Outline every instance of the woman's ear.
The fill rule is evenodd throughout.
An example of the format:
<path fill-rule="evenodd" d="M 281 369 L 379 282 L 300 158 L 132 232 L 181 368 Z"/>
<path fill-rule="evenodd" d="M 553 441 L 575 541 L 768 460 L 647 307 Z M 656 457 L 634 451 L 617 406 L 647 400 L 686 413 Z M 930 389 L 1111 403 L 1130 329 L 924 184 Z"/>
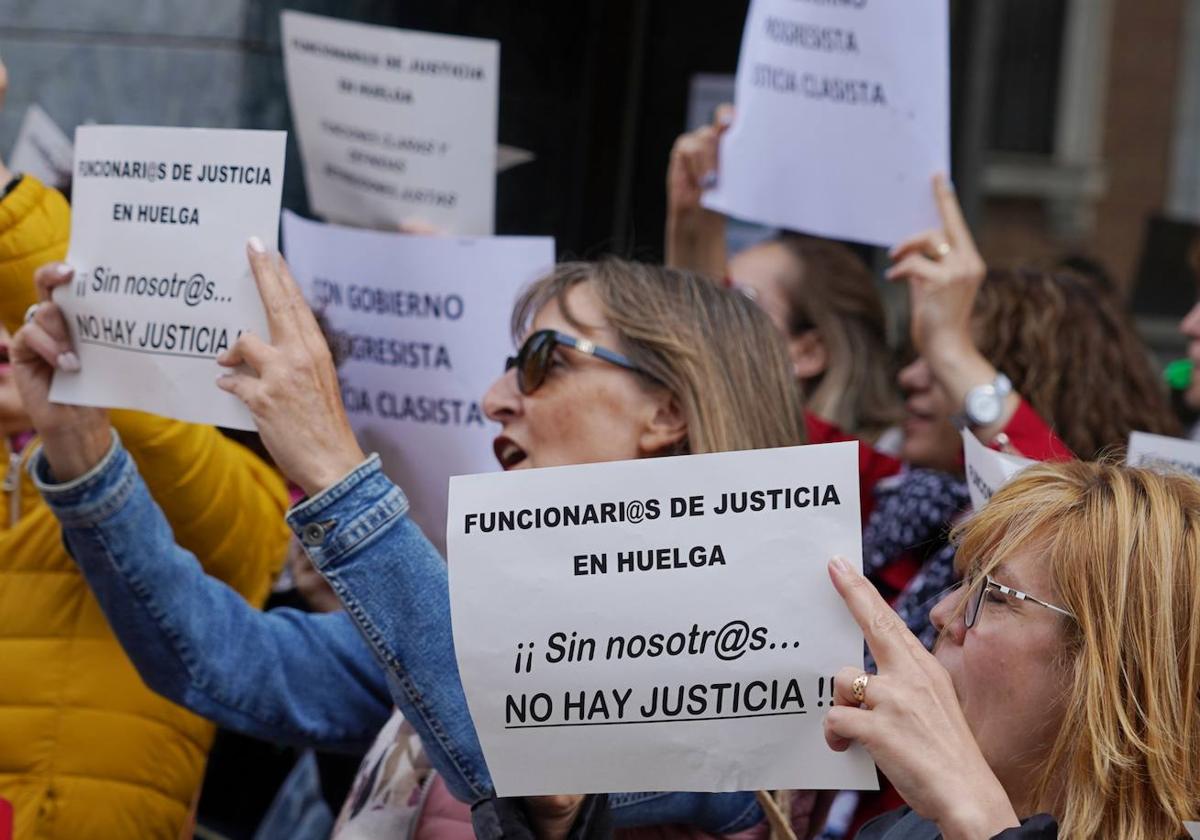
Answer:
<path fill-rule="evenodd" d="M 818 377 L 825 372 L 829 364 L 828 351 L 817 329 L 809 329 L 788 339 L 788 350 L 795 378 L 804 381 Z"/>
<path fill-rule="evenodd" d="M 648 419 L 638 441 L 639 457 L 649 457 L 674 453 L 687 436 L 687 424 L 684 413 L 677 400 L 663 389 L 658 392 L 654 398 L 652 405 L 648 406 L 649 412 Z"/>

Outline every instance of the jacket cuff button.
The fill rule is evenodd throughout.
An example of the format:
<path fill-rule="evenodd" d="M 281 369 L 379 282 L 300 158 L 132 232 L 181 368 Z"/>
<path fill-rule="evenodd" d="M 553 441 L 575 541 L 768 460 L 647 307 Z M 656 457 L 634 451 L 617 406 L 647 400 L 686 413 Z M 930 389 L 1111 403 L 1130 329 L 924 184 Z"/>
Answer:
<path fill-rule="evenodd" d="M 327 534 L 327 528 L 322 522 L 311 522 L 302 527 L 301 534 L 301 539 L 304 545 L 309 546 L 318 546 L 323 543 Z"/>

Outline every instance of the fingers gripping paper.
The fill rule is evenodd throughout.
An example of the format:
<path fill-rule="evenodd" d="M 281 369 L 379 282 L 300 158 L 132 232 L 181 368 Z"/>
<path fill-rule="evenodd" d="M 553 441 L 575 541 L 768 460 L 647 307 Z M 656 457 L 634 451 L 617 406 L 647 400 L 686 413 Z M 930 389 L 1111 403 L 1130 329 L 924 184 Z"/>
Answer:
<path fill-rule="evenodd" d="M 742 219 L 826 236 L 888 246 L 920 230 L 940 226 L 929 183 L 932 174 L 949 171 L 949 69 L 947 0 L 851 0 L 835 3 L 806 0 L 753 0 L 748 12 L 736 79 L 736 120 L 721 143 L 719 185 L 704 198 L 708 207 Z"/>
<path fill-rule="evenodd" d="M 380 454 L 385 471 L 409 494 L 413 518 L 439 547 L 444 547 L 447 483 L 451 475 L 495 470 L 492 443 L 498 428 L 483 415 L 482 396 L 503 370 L 503 360 L 513 351 L 508 317 L 519 290 L 553 268 L 554 240 L 540 237 L 459 238 L 400 235 L 350 229 L 309 221 L 285 212 L 283 225 L 285 248 L 293 272 L 314 309 L 325 318 L 334 352 L 340 359 L 339 380 L 350 421 L 363 447 Z"/>
<path fill-rule="evenodd" d="M 862 662 L 863 635 L 828 580 L 826 561 L 836 553 L 862 565 L 856 445 L 851 443 L 622 462 L 451 479 L 448 537 L 454 639 L 462 682 L 497 791 L 503 796 L 650 790 L 718 791 L 793 788 L 876 788 L 875 770 L 866 751 L 832 752 L 823 741 L 822 719 L 834 696 L 832 677 L 841 666 Z"/>
<path fill-rule="evenodd" d="M 248 237 L 257 235 L 270 249 L 276 246 L 286 135 L 282 132 L 141 127 L 89 126 L 76 129 L 71 232 L 68 260 L 75 270 L 73 285 L 56 290 L 55 301 L 62 306 L 82 367 L 80 373 L 56 373 L 49 397 L 63 403 L 140 409 L 189 421 L 253 430 L 253 420 L 243 403 L 214 384 L 223 371 L 214 360 L 246 330 L 267 337 L 265 316 L 245 252 Z"/>

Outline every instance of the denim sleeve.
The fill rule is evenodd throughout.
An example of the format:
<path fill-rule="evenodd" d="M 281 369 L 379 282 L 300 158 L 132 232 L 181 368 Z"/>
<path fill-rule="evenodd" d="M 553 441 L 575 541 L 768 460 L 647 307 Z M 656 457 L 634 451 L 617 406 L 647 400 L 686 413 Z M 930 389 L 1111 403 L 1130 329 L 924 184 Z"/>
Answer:
<path fill-rule="evenodd" d="M 452 639 L 446 562 L 407 515 L 409 501 L 381 471 L 378 456 L 371 457 L 342 481 L 294 508 L 287 518 L 317 568 L 325 576 L 379 659 L 386 665 L 395 703 L 416 730 L 431 760 L 455 797 L 470 804 L 491 797 L 493 787 L 460 683 Z"/>
<path fill-rule="evenodd" d="M 442 774 L 451 792 L 462 801 L 475 803 L 493 796 L 493 786 L 459 678 L 452 634 L 446 562 L 407 515 L 408 502 L 403 492 L 382 474 L 377 456 L 371 457 L 342 481 L 294 508 L 287 518 L 318 569 L 322 572 L 375 652 L 388 669 L 395 702 L 419 734 L 435 768 Z M 684 822 L 723 833 L 748 828 L 764 818 L 752 792 L 720 794 L 681 793 L 615 794 L 609 797 L 615 823 L 620 827 Z"/>
<path fill-rule="evenodd" d="M 290 744 L 349 750 L 365 749 L 390 715 L 391 705 L 384 674 L 348 617 L 340 613 L 319 615 L 284 609 L 263 613 L 251 607 L 236 591 L 206 574 L 193 555 L 176 545 L 170 526 L 147 490 L 130 456 L 114 437 L 114 445 L 103 461 L 87 475 L 66 484 L 55 484 L 42 453 L 36 455 L 30 467 L 38 487 L 62 525 L 64 542 L 84 575 L 123 648 L 148 686 L 159 694 L 223 726 L 255 737 Z"/>

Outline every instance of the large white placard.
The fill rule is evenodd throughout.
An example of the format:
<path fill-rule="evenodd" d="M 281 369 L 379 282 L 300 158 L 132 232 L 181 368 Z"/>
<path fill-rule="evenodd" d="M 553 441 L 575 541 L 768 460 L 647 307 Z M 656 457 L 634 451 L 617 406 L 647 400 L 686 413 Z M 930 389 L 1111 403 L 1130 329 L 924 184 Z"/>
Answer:
<path fill-rule="evenodd" d="M 827 578 L 827 561 L 838 553 L 862 568 L 857 443 L 664 458 L 452 478 L 448 535 L 454 640 L 462 681 L 493 780 L 500 795 L 662 790 L 720 791 L 793 788 L 875 788 L 876 772 L 866 751 L 831 752 L 822 737 L 822 718 L 833 699 L 833 676 L 840 667 L 862 662 L 863 635 Z"/>
<path fill-rule="evenodd" d="M 452 234 L 485 235 L 493 231 L 497 142 L 499 45 L 497 41 L 423 33 L 338 20 L 292 11 L 282 12 L 283 47 L 289 99 L 303 160 L 310 205 L 314 213 L 331 222 L 392 230 L 402 223 L 420 220 Z"/>
<path fill-rule="evenodd" d="M 949 171 L 949 69 L 947 0 L 855 0 L 833 3 L 810 0 L 752 0 L 746 21 L 736 81 L 736 119 L 721 144 L 719 182 L 705 197 L 706 206 L 738 218 L 824 236 L 888 246 L 940 223 L 932 195 L 931 175 Z"/>
<path fill-rule="evenodd" d="M 73 147 L 71 141 L 59 127 L 37 103 L 32 103 L 26 111 L 9 159 L 9 167 L 12 171 L 32 175 L 48 185 L 57 188 L 63 188 L 70 180 L 72 171 Z"/>
<path fill-rule="evenodd" d="M 504 370 L 504 359 L 513 353 L 509 316 L 519 290 L 549 271 L 554 265 L 554 241 L 543 237 L 456 238 L 401 235 L 352 229 L 308 221 L 287 211 L 283 219 L 285 250 L 292 270 L 316 312 L 321 312 L 331 331 L 335 352 L 344 358 L 338 374 L 351 423 L 364 449 L 380 453 L 386 473 L 409 493 L 413 517 L 433 542 L 444 548 L 448 477 L 497 469 L 492 445 L 499 428 L 485 418 L 481 405 L 484 392 Z"/>
<path fill-rule="evenodd" d="M 1133 432 L 1130 436 L 1127 449 L 1126 463 L 1131 466 L 1181 472 L 1200 479 L 1200 444 L 1189 440 L 1141 432 Z"/>
<path fill-rule="evenodd" d="M 1037 462 L 1023 457 L 994 450 L 986 446 L 970 431 L 965 429 L 961 432 L 963 440 L 967 485 L 973 508 L 977 510 L 981 509 L 991 497 L 998 490 L 1020 471 Z"/>
<path fill-rule="evenodd" d="M 144 127 L 87 126 L 76 129 L 71 232 L 68 260 L 76 272 L 72 286 L 59 289 L 54 300 L 63 306 L 82 367 L 80 373 L 56 373 L 50 396 L 55 402 L 140 409 L 189 421 L 253 430 L 251 414 L 236 397 L 217 388 L 216 379 L 225 371 L 214 361 L 245 329 L 267 337 L 265 315 L 246 254 L 247 239 L 255 235 L 273 250 L 277 238 L 286 138 L 285 132 Z"/>

